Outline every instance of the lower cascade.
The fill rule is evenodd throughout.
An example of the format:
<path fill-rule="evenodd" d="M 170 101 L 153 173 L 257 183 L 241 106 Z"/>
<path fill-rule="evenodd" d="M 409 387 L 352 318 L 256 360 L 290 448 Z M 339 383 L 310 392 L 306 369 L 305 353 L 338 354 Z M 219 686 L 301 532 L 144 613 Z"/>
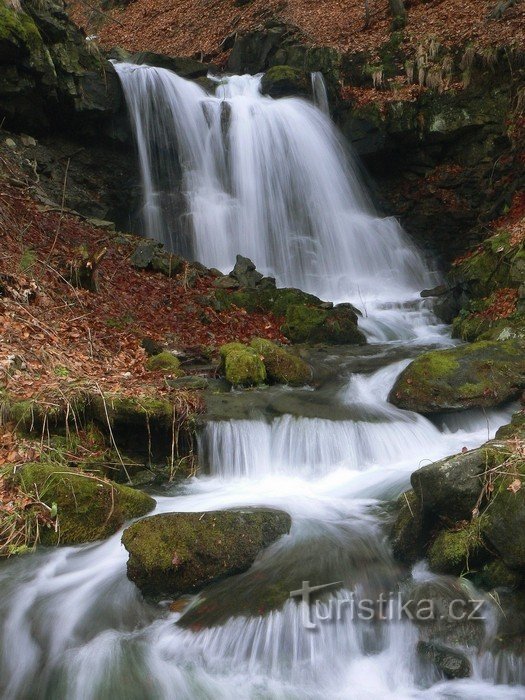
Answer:
<path fill-rule="evenodd" d="M 351 301 L 364 313 L 359 322 L 371 344 L 340 356 L 337 377 L 326 391 L 310 387 L 270 387 L 250 390 L 268 397 L 268 411 L 248 410 L 243 418 L 211 419 L 199 429 L 199 455 L 205 474 L 156 490 L 156 513 L 209 511 L 260 505 L 285 511 L 292 517 L 291 531 L 263 551 L 249 570 L 187 597 L 184 610 L 146 600 L 126 576 L 127 553 L 121 544 L 122 530 L 102 543 L 46 550 L 0 563 L 0 695 L 7 700 L 66 698 L 73 700 L 169 700 L 218 699 L 332 700 L 523 698 L 525 664 L 511 652 L 492 650 L 496 605 L 487 600 L 482 628 L 483 644 L 460 644 L 471 675 L 467 678 L 446 677 L 420 659 L 418 625 L 398 611 L 404 595 L 424 584 L 447 590 L 451 578 L 431 573 L 421 562 L 405 572 L 394 559 L 386 537 L 394 502 L 408 487 L 411 473 L 421 466 L 482 443 L 511 418 L 513 406 L 427 417 L 395 407 L 386 400 L 397 377 L 415 355 L 413 344 L 447 346 L 453 341 L 418 294 L 437 280 L 395 219 L 376 216 L 360 183 L 357 170 L 326 113 L 326 94 L 317 75 L 313 77 L 317 106 L 296 98 L 273 100 L 260 94 L 260 76 L 233 76 L 216 81 L 215 95 L 165 69 L 117 63 L 137 141 L 144 193 L 143 219 L 146 235 L 209 266 L 229 270 L 237 254 L 247 256 L 282 285 L 297 287 L 334 302 Z M 391 616 L 385 621 L 374 606 L 369 614 L 354 615 L 359 602 L 379 600 L 386 595 Z M 303 597 L 305 584 L 332 587 L 308 610 Z M 241 401 L 251 393 L 231 391 Z"/>

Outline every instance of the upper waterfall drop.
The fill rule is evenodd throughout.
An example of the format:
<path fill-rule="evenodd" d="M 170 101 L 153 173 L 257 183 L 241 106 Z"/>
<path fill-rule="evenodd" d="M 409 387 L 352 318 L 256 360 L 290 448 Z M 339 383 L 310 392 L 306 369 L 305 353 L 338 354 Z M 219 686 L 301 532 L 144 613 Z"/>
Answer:
<path fill-rule="evenodd" d="M 422 288 L 435 285 L 436 279 L 395 218 L 377 216 L 361 184 L 347 146 L 327 115 L 306 100 L 295 98 L 272 99 L 260 93 L 261 76 L 231 76 L 216 80 L 216 95 L 211 95 L 199 86 L 165 69 L 121 63 L 116 65 L 125 93 L 138 147 L 144 195 L 143 217 L 146 234 L 164 243 L 168 247 L 210 266 L 229 272 L 238 253 L 251 258 L 262 272 L 275 277 L 279 285 L 298 287 L 333 302 L 352 301 L 371 317 L 374 309 L 414 301 Z"/>

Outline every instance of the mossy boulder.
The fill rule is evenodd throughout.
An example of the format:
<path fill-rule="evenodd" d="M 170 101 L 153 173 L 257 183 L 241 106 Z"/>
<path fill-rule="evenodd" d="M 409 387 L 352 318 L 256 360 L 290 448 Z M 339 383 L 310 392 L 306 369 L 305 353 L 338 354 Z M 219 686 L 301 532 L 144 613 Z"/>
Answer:
<path fill-rule="evenodd" d="M 496 481 L 490 504 L 483 518 L 483 535 L 493 549 L 497 551 L 506 566 L 510 569 L 525 574 L 525 489 L 523 485 L 525 478 L 525 459 L 514 459 L 512 464 L 506 464 L 502 469 L 502 473 Z"/>
<path fill-rule="evenodd" d="M 295 343 L 357 344 L 366 344 L 366 338 L 357 326 L 357 313 L 351 305 L 343 305 L 328 309 L 306 305 L 289 305 L 286 311 L 285 322 L 281 330 L 285 336 Z"/>
<path fill-rule="evenodd" d="M 425 517 L 431 516 L 433 520 L 437 518 L 444 519 L 454 522 L 470 519 L 483 489 L 485 472 L 490 469 L 499 465 L 505 460 L 505 451 L 500 444 L 489 442 L 479 448 L 451 456 L 420 468 L 411 475 L 411 485 L 424 510 Z"/>
<path fill-rule="evenodd" d="M 260 551 L 288 532 L 291 526 L 290 516 L 281 510 L 253 509 L 220 511 L 201 513 L 172 513 L 156 515 L 135 523 L 124 532 L 122 541 L 129 554 L 127 570 L 128 576 L 146 595 L 159 596 L 196 592 L 211 582 L 245 571 L 251 566 Z"/>
<path fill-rule="evenodd" d="M 304 71 L 294 68 L 288 65 L 275 65 L 268 70 L 263 76 L 261 83 L 261 92 L 272 97 L 277 98 L 288 96 L 305 96 L 311 94 L 311 83 L 309 74 Z"/>
<path fill-rule="evenodd" d="M 431 570 L 439 573 L 459 575 L 470 570 L 479 565 L 480 561 L 488 555 L 481 536 L 481 525 L 478 518 L 454 530 L 442 530 L 433 541 L 428 552 L 428 559 Z"/>
<path fill-rule="evenodd" d="M 267 378 L 266 368 L 260 355 L 254 348 L 246 346 L 240 343 L 230 343 L 221 347 L 220 351 L 221 357 L 221 365 L 226 379 L 235 386 L 239 386 L 243 387 L 254 386 L 265 383 Z"/>
<path fill-rule="evenodd" d="M 482 341 L 450 349 L 430 351 L 417 358 L 401 373 L 389 395 L 389 401 L 400 408 L 427 414 L 439 412 L 492 407 L 517 398 L 525 386 L 525 345 L 516 339 L 502 342 Z"/>
<path fill-rule="evenodd" d="M 69 468 L 60 464 L 43 462 L 27 464 L 17 470 L 12 478 L 27 493 L 33 494 L 50 507 L 55 503 L 57 507 L 57 529 L 49 528 L 41 531 L 41 543 L 47 545 L 54 545 L 58 544 L 71 545 L 103 539 L 115 533 L 127 520 L 145 515 L 154 508 L 155 501 L 147 494 L 93 475 Z"/>
<path fill-rule="evenodd" d="M 525 440 L 525 410 L 520 410 L 513 414 L 512 418 L 510 423 L 499 428 L 496 434 L 496 438 L 506 440 L 516 438 L 521 440 Z"/>
<path fill-rule="evenodd" d="M 172 353 L 168 351 L 164 351 L 156 355 L 149 357 L 146 363 L 146 368 L 150 371 L 161 371 L 178 376 L 182 376 L 183 373 L 180 368 L 180 360 Z"/>
<path fill-rule="evenodd" d="M 304 360 L 267 339 L 256 338 L 251 341 L 250 345 L 262 358 L 266 369 L 267 377 L 270 382 L 281 384 L 288 384 L 298 386 L 305 384 L 312 378 L 312 371 L 310 367 Z"/>
<path fill-rule="evenodd" d="M 25 11 L 15 9 L 7 4 L 5 0 L 0 0 L 0 62 L 5 62 L 25 56 L 29 56 L 33 51 L 42 51 L 43 47 L 43 43 L 42 38 L 34 21 Z"/>

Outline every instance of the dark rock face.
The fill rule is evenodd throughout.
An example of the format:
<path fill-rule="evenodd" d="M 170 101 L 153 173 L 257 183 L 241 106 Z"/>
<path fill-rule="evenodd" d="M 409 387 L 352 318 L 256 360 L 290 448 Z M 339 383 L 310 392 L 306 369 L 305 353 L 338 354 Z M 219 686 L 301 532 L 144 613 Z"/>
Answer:
<path fill-rule="evenodd" d="M 23 12 L 13 9 L 1 1 L 0 10 L 2 20 L 0 34 L 0 116 L 5 119 L 7 126 L 41 133 L 46 130 L 65 130 L 91 136 L 110 135 L 115 127 L 111 122 L 123 104 L 120 84 L 112 64 L 103 58 L 94 45 L 87 41 L 83 33 L 67 18 L 62 0 L 30 0 L 24 4 Z"/>
<path fill-rule="evenodd" d="M 128 576 L 145 594 L 155 596 L 179 594 L 197 591 L 213 581 L 245 571 L 251 566 L 260 551 L 289 531 L 291 524 L 290 516 L 281 510 L 257 509 L 217 511 L 204 513 L 172 513 L 153 516 L 136 523 L 125 531 L 122 540 L 130 555 L 128 563 Z"/>
<path fill-rule="evenodd" d="M 308 96 L 311 92 L 311 84 L 310 77 L 307 73 L 288 66 L 273 66 L 264 75 L 261 82 L 261 91 L 270 97 L 277 98 L 288 96 Z"/>
<path fill-rule="evenodd" d="M 412 362 L 399 376 L 389 396 L 389 401 L 400 408 L 428 414 L 444 411 L 459 410 L 497 406 L 507 401 L 517 398 L 525 386 L 525 351 L 523 343 L 518 340 L 508 340 L 503 342 L 481 341 L 473 344 L 445 350 L 431 351 L 422 355 Z"/>

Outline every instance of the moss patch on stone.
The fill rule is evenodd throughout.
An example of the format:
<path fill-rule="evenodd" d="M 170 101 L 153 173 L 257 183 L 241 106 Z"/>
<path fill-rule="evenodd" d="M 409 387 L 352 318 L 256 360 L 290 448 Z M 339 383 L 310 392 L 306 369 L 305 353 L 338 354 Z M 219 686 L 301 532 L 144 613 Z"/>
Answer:
<path fill-rule="evenodd" d="M 518 339 L 499 342 L 484 341 L 445 350 L 438 350 L 425 353 L 412 362 L 399 376 L 389 396 L 389 401 L 400 408 L 424 413 L 496 406 L 517 397 L 525 385 L 525 346 Z"/>
<path fill-rule="evenodd" d="M 150 371 L 162 371 L 181 376 L 180 361 L 177 357 L 170 352 L 164 351 L 149 358 L 146 362 L 146 368 Z"/>
<path fill-rule="evenodd" d="M 295 343 L 359 344 L 367 343 L 363 333 L 357 328 L 357 315 L 352 308 L 342 307 L 336 307 L 332 309 L 326 309 L 305 305 L 293 304 L 286 309 L 285 323 L 281 329 L 285 336 Z"/>
<path fill-rule="evenodd" d="M 268 380 L 275 383 L 299 386 L 305 384 L 311 379 L 312 371 L 310 367 L 304 360 L 272 342 L 267 339 L 256 338 L 251 341 L 250 346 L 262 357 L 266 370 Z"/>
<path fill-rule="evenodd" d="M 39 499 L 51 507 L 56 503 L 58 530 L 50 528 L 41 533 L 41 542 L 46 545 L 67 544 L 75 544 L 94 541 L 105 538 L 115 533 L 127 520 L 144 515 L 153 509 L 155 502 L 150 496 L 141 492 L 92 475 L 71 469 L 61 464 L 43 462 L 26 464 L 17 471 L 12 478 L 24 491 L 37 495 Z"/>
<path fill-rule="evenodd" d="M 439 533 L 433 542 L 428 552 L 429 567 L 437 573 L 460 575 L 471 570 L 479 561 L 480 557 L 485 550 L 481 536 L 481 525 L 478 518 L 459 529 L 453 530 L 444 530 Z"/>
<path fill-rule="evenodd" d="M 225 377 L 229 382 L 235 386 L 245 387 L 254 386 L 265 383 L 267 378 L 266 369 L 262 357 L 254 348 L 246 346 L 241 343 L 229 343 L 221 347 L 220 351 L 221 359 L 221 367 Z"/>
<path fill-rule="evenodd" d="M 124 532 L 122 540 L 130 555 L 127 568 L 128 576 L 146 595 L 164 595 L 194 592 L 215 580 L 247 570 L 261 550 L 289 531 L 291 524 L 290 516 L 282 511 L 267 509 L 247 509 L 202 513 L 172 513 L 153 516 L 134 524 Z"/>

